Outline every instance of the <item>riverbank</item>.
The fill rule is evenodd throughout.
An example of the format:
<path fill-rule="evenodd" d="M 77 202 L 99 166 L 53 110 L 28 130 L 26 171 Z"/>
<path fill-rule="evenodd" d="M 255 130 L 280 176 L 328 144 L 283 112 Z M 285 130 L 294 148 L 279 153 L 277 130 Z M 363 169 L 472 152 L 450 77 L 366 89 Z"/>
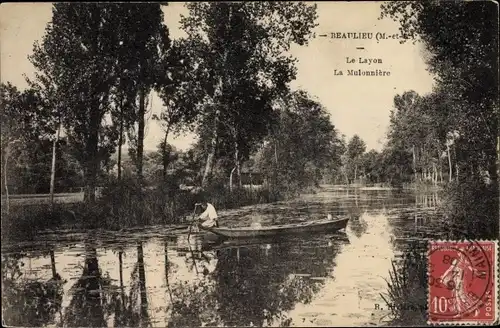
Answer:
<path fill-rule="evenodd" d="M 328 185 L 329 188 L 333 190 L 352 190 L 373 191 L 400 190 L 404 190 L 421 192 L 425 192 L 442 191 L 445 187 L 445 183 L 436 185 L 428 183 L 411 183 L 403 184 L 398 186 L 394 186 L 388 183 L 368 184 L 358 184 L 354 183 L 352 184 L 344 184 Z M 326 184 L 321 186 L 327 186 Z"/>
<path fill-rule="evenodd" d="M 498 239 L 498 184 L 487 182 L 472 175 L 448 184 L 441 194 L 439 204 L 435 209 L 436 219 L 429 228 L 432 233 L 432 240 L 479 240 Z M 394 261 L 390 274 L 390 278 L 387 282 L 387 291 L 385 301 L 387 307 L 391 309 L 392 320 L 390 326 L 421 326 L 426 324 L 427 308 L 427 298 L 424 292 L 428 287 L 427 273 L 428 269 L 428 243 L 425 239 L 420 241 L 410 244 L 399 261 Z M 409 299 L 407 295 L 414 295 Z"/>
<path fill-rule="evenodd" d="M 65 198 L 76 200 L 76 195 L 65 195 L 57 198 L 52 209 L 46 201 L 41 201 L 45 197 L 17 197 L 21 202 L 11 202 L 9 213 L 6 212 L 6 207 L 2 205 L 2 241 L 6 242 L 27 241 L 32 240 L 40 231 L 65 229 L 70 230 L 84 230 L 99 229 L 115 231 L 127 228 L 142 227 L 158 225 L 174 225 L 184 222 L 193 215 L 194 204 L 204 201 L 210 202 L 220 211 L 238 208 L 250 205 L 272 203 L 283 200 L 291 199 L 302 193 L 315 193 L 319 188 L 310 188 L 288 194 L 268 188 L 251 189 L 245 188 L 235 188 L 231 190 L 223 186 L 207 188 L 203 192 L 190 190 L 171 190 L 159 188 L 139 192 L 133 185 L 115 185 L 104 189 L 102 195 L 92 207 L 83 203 L 83 197 L 78 201 L 64 202 Z"/>

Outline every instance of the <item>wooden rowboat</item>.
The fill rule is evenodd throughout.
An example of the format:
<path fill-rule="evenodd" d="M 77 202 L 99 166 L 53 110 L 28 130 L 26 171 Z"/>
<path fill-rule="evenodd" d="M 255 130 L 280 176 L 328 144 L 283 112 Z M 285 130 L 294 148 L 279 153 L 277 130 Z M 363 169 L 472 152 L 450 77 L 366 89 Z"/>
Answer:
<path fill-rule="evenodd" d="M 312 221 L 297 223 L 255 228 L 256 227 L 244 227 L 230 228 L 218 227 L 220 228 L 212 227 L 206 227 L 200 226 L 200 229 L 204 230 L 225 238 L 247 238 L 270 237 L 277 237 L 286 235 L 318 233 L 323 233 L 334 232 L 346 228 L 349 218 L 333 219 L 329 219 Z"/>

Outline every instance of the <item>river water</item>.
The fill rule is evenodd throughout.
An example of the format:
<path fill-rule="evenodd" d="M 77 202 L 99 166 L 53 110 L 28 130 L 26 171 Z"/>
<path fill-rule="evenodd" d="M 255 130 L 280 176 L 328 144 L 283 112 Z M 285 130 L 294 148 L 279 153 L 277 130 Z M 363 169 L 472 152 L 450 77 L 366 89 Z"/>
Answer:
<path fill-rule="evenodd" d="M 345 233 L 292 238 L 281 242 L 268 241 L 243 245 L 225 244 L 208 247 L 195 234 L 188 238 L 186 229 L 154 227 L 116 232 L 99 231 L 85 232 L 54 231 L 41 233 L 35 241 L 2 249 L 2 311 L 5 324 L 20 326 L 156 326 L 338 326 L 381 325 L 389 319 L 381 293 L 385 293 L 392 261 L 399 256 L 409 238 L 424 238 L 431 233 L 429 226 L 434 217 L 434 208 L 439 201 L 437 194 L 419 194 L 386 190 L 342 190 L 326 185 L 321 192 L 291 201 L 252 206 L 219 213 L 222 226 L 243 226 L 256 221 L 264 225 L 326 217 L 327 213 L 352 216 Z"/>

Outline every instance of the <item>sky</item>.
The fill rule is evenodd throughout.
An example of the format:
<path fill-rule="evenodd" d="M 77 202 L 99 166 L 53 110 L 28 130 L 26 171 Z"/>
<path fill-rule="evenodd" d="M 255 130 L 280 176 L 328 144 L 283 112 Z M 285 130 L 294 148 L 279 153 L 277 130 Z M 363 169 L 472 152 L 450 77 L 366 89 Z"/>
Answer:
<path fill-rule="evenodd" d="M 388 19 L 379 20 L 381 2 L 369 2 L 318 2 L 318 25 L 315 29 L 316 37 L 305 46 L 293 46 L 290 53 L 298 59 L 296 80 L 291 83 L 292 90 L 301 89 L 308 92 L 327 109 L 337 130 L 348 138 L 357 133 L 365 142 L 368 150 L 372 149 L 381 150 L 389 124 L 389 115 L 392 108 L 394 95 L 413 89 L 422 95 L 432 90 L 433 78 L 427 71 L 422 58 L 422 48 L 411 43 L 401 44 L 395 39 L 376 40 L 375 36 L 377 32 L 389 35 L 397 34 L 399 25 Z M 35 70 L 26 57 L 32 52 L 34 42 L 42 38 L 47 24 L 51 19 L 51 3 L 3 3 L 0 7 L 0 78 L 3 83 L 9 81 L 22 90 L 27 86 L 23 74 L 33 78 Z M 162 108 L 162 101 L 153 93 L 150 98 L 145 143 L 145 150 L 155 150 L 157 145 L 163 138 L 161 127 L 149 118 L 154 113 L 159 113 Z M 174 2 L 163 8 L 164 18 L 171 38 L 179 38 L 185 35 L 179 27 L 180 14 L 188 14 L 182 3 Z M 347 69 L 379 69 L 392 72 L 390 76 L 347 76 Z M 188 149 L 196 137 L 189 134 L 176 137 L 171 136 L 168 141 L 179 149 Z M 331 33 L 373 33 L 373 39 L 341 39 L 331 38 Z M 360 58 L 381 59 L 382 63 L 369 65 L 358 63 Z M 356 63 L 347 63 L 346 57 L 355 59 Z M 335 70 L 342 71 L 344 75 L 335 75 Z"/>

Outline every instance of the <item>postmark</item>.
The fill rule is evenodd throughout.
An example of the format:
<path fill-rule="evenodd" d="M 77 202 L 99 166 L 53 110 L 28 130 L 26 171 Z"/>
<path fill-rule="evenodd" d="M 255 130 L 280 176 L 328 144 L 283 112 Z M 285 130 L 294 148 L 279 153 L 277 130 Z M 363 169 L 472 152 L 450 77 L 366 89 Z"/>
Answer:
<path fill-rule="evenodd" d="M 497 241 L 432 241 L 429 246 L 428 261 L 428 324 L 453 324 L 486 325 L 496 323 L 498 318 L 498 278 L 497 274 L 498 268 L 498 246 Z"/>

